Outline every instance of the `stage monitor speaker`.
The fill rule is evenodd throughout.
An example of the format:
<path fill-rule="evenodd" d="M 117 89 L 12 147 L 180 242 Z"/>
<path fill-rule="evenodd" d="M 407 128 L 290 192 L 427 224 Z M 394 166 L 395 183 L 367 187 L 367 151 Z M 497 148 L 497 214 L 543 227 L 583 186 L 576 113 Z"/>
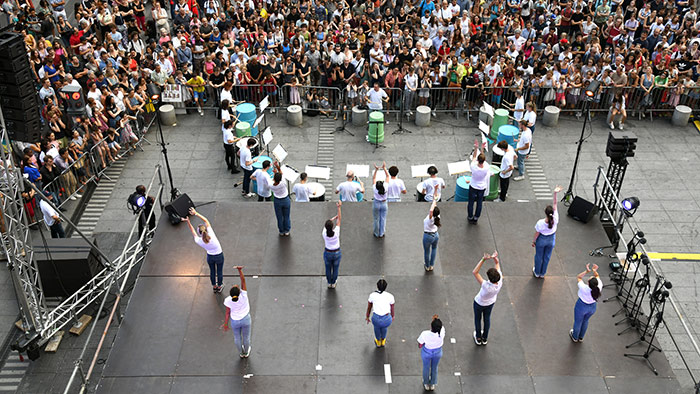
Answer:
<path fill-rule="evenodd" d="M 48 238 L 45 245 L 41 240 L 35 241 L 33 247 L 35 260 L 38 268 L 44 295 L 48 297 L 64 297 L 73 294 L 88 282 L 104 268 L 97 251 L 92 248 L 88 242 L 81 238 L 60 238 L 56 239 Z"/>
<path fill-rule="evenodd" d="M 178 224 L 179 222 L 173 222 L 173 218 L 178 218 L 187 217 L 189 214 L 189 209 L 196 207 L 192 201 L 186 193 L 184 193 L 171 202 L 165 205 L 164 209 L 168 214 L 173 224 Z"/>
<path fill-rule="evenodd" d="M 67 85 L 62 88 L 61 92 L 65 93 L 67 97 L 66 108 L 68 114 L 73 115 L 82 115 L 86 114 L 85 100 L 82 88 L 79 86 Z"/>
<path fill-rule="evenodd" d="M 580 197 L 576 196 L 573 201 L 569 207 L 568 211 L 568 215 L 574 219 L 586 223 L 591 220 L 596 211 L 594 204 Z"/>

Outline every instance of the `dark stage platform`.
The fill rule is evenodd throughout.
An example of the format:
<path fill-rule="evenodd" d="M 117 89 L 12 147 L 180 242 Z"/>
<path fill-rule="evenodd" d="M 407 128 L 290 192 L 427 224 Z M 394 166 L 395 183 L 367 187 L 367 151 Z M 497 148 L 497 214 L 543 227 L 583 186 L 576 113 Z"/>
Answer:
<path fill-rule="evenodd" d="M 445 393 L 632 393 L 676 393 L 681 391 L 663 354 L 655 352 L 651 357 L 661 374 L 656 378 L 643 361 L 623 357 L 624 346 L 638 339 L 631 331 L 620 337 L 611 316 L 620 306 L 615 302 L 599 304 L 584 343 L 574 345 L 568 337 L 576 295 L 576 276 L 588 262 L 600 264 L 602 278 L 608 278 L 607 260 L 588 256 L 591 249 L 609 244 L 598 222 L 582 224 L 562 215 L 547 278 L 541 281 L 531 276 L 534 249 L 530 245 L 536 220 L 541 217 L 544 203 L 487 203 L 478 226 L 467 225 L 465 203 L 443 203 L 437 269 L 427 274 L 422 267 L 422 223 L 429 205 L 414 202 L 390 204 L 386 238 L 373 238 L 371 203 L 344 204 L 341 243 L 343 253 L 337 289 L 328 291 L 325 284 L 321 232 L 324 221 L 335 213 L 332 203 L 293 204 L 291 237 L 279 237 L 271 203 L 219 203 L 203 206 L 199 211 L 210 219 L 225 251 L 226 287 L 238 282 L 233 265 L 245 265 L 251 302 L 252 350 L 250 358 L 242 361 L 234 350 L 232 333 L 219 330 L 223 317 L 222 295 L 212 295 L 204 251 L 195 245 L 185 224 L 171 226 L 163 217 L 137 283 L 97 392 L 108 393 L 422 393 L 422 365 L 416 339 L 422 330 L 428 329 L 432 314 L 439 314 L 446 326 L 447 335 L 437 391 Z M 473 323 L 472 301 L 479 288 L 470 271 L 484 253 L 499 250 L 505 281 L 492 315 L 492 329 L 487 347 L 476 347 L 472 339 Z M 387 348 L 375 349 L 372 327 L 363 321 L 368 297 L 380 275 L 385 277 L 396 300 L 396 319 L 389 330 Z M 390 365 L 392 383 L 386 383 L 385 364 Z M 612 295 L 613 289 L 604 289 L 603 298 Z"/>

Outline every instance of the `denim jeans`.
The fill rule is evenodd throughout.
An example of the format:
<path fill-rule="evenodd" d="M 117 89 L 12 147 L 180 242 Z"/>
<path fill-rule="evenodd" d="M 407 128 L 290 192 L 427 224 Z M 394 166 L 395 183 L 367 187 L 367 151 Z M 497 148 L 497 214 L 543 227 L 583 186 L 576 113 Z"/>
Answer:
<path fill-rule="evenodd" d="M 469 189 L 467 210 L 468 210 L 467 214 L 469 220 L 478 220 L 481 213 L 485 190 L 476 189 L 470 186 Z M 474 212 L 474 202 L 476 202 L 476 209 Z"/>
<path fill-rule="evenodd" d="M 424 257 L 424 261 L 425 267 L 430 267 L 434 266 L 435 259 L 436 257 L 439 238 L 438 231 L 434 233 L 424 233 L 423 240 Z"/>
<path fill-rule="evenodd" d="M 50 225 L 51 237 L 54 238 L 66 238 L 64 230 L 61 223 L 59 222 L 55 222 L 51 227 Z"/>
<path fill-rule="evenodd" d="M 573 333 L 572 335 L 574 339 L 581 340 L 583 339 L 587 330 L 589 320 L 593 315 L 596 311 L 597 306 L 597 302 L 590 304 L 586 304 L 579 298 L 575 304 L 574 317 Z"/>
<path fill-rule="evenodd" d="M 492 309 L 494 304 L 487 306 L 482 306 L 475 301 L 474 300 L 473 305 L 475 324 L 476 337 L 483 340 L 487 340 L 490 327 L 490 317 Z M 483 317 L 483 331 L 481 325 L 482 315 Z"/>
<path fill-rule="evenodd" d="M 388 327 L 391 325 L 393 319 L 392 319 L 391 314 L 384 315 L 380 316 L 373 312 L 371 320 L 374 328 L 375 338 L 379 340 L 386 339 Z"/>
<path fill-rule="evenodd" d="M 438 365 L 443 353 L 442 351 L 442 347 L 435 349 L 427 349 L 424 345 L 421 349 L 421 356 L 423 363 L 423 385 L 436 385 L 438 378 Z"/>
<path fill-rule="evenodd" d="M 326 276 L 328 284 L 335 284 L 337 280 L 339 269 L 339 265 L 341 260 L 342 254 L 339 248 L 336 252 L 331 252 L 324 250 L 323 256 L 325 264 Z"/>
<path fill-rule="evenodd" d="M 275 198 L 273 203 L 278 226 L 279 233 L 288 233 L 291 229 L 290 214 L 291 204 L 289 196 L 282 198 Z"/>
<path fill-rule="evenodd" d="M 237 320 L 231 319 L 230 323 L 234 336 L 234 341 L 237 348 L 242 353 L 246 351 L 250 348 L 250 340 L 251 318 L 249 313 L 243 319 Z"/>
<path fill-rule="evenodd" d="M 223 275 L 224 257 L 223 252 L 216 255 L 211 255 L 207 254 L 207 262 L 209 266 L 210 272 L 210 279 L 212 286 L 218 286 L 222 285 L 223 281 Z"/>
<path fill-rule="evenodd" d="M 547 271 L 548 264 L 550 260 L 554 245 L 555 245 L 556 233 L 549 235 L 545 235 L 539 234 L 535 243 L 534 270 L 535 275 L 540 276 L 544 276 Z"/>
<path fill-rule="evenodd" d="M 243 168 L 244 173 L 243 184 L 243 192 L 247 194 L 250 193 L 250 189 L 251 177 L 254 171 Z"/>
<path fill-rule="evenodd" d="M 528 155 L 524 154 L 521 154 L 519 150 L 517 153 L 517 168 L 520 175 L 523 176 L 525 175 L 525 169 L 524 165 L 525 157 Z"/>
<path fill-rule="evenodd" d="M 385 234 L 386 220 L 388 206 L 386 201 L 382 201 L 374 200 L 373 205 L 374 229 L 374 235 L 377 237 L 383 236 Z"/>

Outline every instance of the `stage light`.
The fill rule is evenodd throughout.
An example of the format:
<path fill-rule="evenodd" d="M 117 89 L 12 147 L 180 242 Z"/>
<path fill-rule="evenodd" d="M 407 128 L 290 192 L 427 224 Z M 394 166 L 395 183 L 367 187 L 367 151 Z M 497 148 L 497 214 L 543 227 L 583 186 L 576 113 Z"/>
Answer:
<path fill-rule="evenodd" d="M 145 205 L 146 201 L 146 196 L 142 194 L 137 191 L 131 194 L 127 199 L 128 207 L 134 214 L 138 213 Z"/>
<path fill-rule="evenodd" d="M 636 197 L 631 197 L 624 199 L 622 202 L 622 207 L 628 212 L 636 210 L 639 206 L 640 204 L 640 200 Z"/>
<path fill-rule="evenodd" d="M 161 94 L 161 90 L 160 89 L 156 84 L 150 83 L 148 84 L 147 85 L 147 93 L 151 100 L 155 102 L 158 102 Z"/>
<path fill-rule="evenodd" d="M 600 82 L 596 80 L 592 80 L 586 88 L 585 93 L 588 98 L 593 98 L 597 92 L 600 86 Z"/>

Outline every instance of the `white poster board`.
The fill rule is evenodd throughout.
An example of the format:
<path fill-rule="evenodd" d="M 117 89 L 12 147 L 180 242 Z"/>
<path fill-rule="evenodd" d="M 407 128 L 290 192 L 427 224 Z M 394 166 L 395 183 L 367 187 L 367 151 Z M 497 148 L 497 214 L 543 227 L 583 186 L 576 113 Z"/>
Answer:
<path fill-rule="evenodd" d="M 260 102 L 259 106 L 261 113 L 265 111 L 265 110 L 269 105 L 269 96 L 265 96 Z"/>
<path fill-rule="evenodd" d="M 449 163 L 448 164 L 448 169 L 449 175 L 456 175 L 465 173 L 470 172 L 470 163 L 468 159 L 464 161 Z"/>
<path fill-rule="evenodd" d="M 296 181 L 299 176 L 299 172 L 292 168 L 286 165 L 282 165 L 281 167 L 283 179 L 288 181 L 291 185 L 292 184 Z"/>
<path fill-rule="evenodd" d="M 363 165 L 347 164 L 346 167 L 346 174 L 351 171 L 353 171 L 355 176 L 359 178 L 367 178 L 369 175 L 369 165 Z"/>
<path fill-rule="evenodd" d="M 417 165 L 411 166 L 411 171 L 412 177 L 416 178 L 417 177 L 429 177 L 429 175 L 427 171 L 430 166 L 434 166 L 434 164 L 425 164 L 423 165 Z"/>
<path fill-rule="evenodd" d="M 323 166 L 308 165 L 304 168 L 306 173 L 309 178 L 326 179 L 330 179 L 330 168 Z"/>

